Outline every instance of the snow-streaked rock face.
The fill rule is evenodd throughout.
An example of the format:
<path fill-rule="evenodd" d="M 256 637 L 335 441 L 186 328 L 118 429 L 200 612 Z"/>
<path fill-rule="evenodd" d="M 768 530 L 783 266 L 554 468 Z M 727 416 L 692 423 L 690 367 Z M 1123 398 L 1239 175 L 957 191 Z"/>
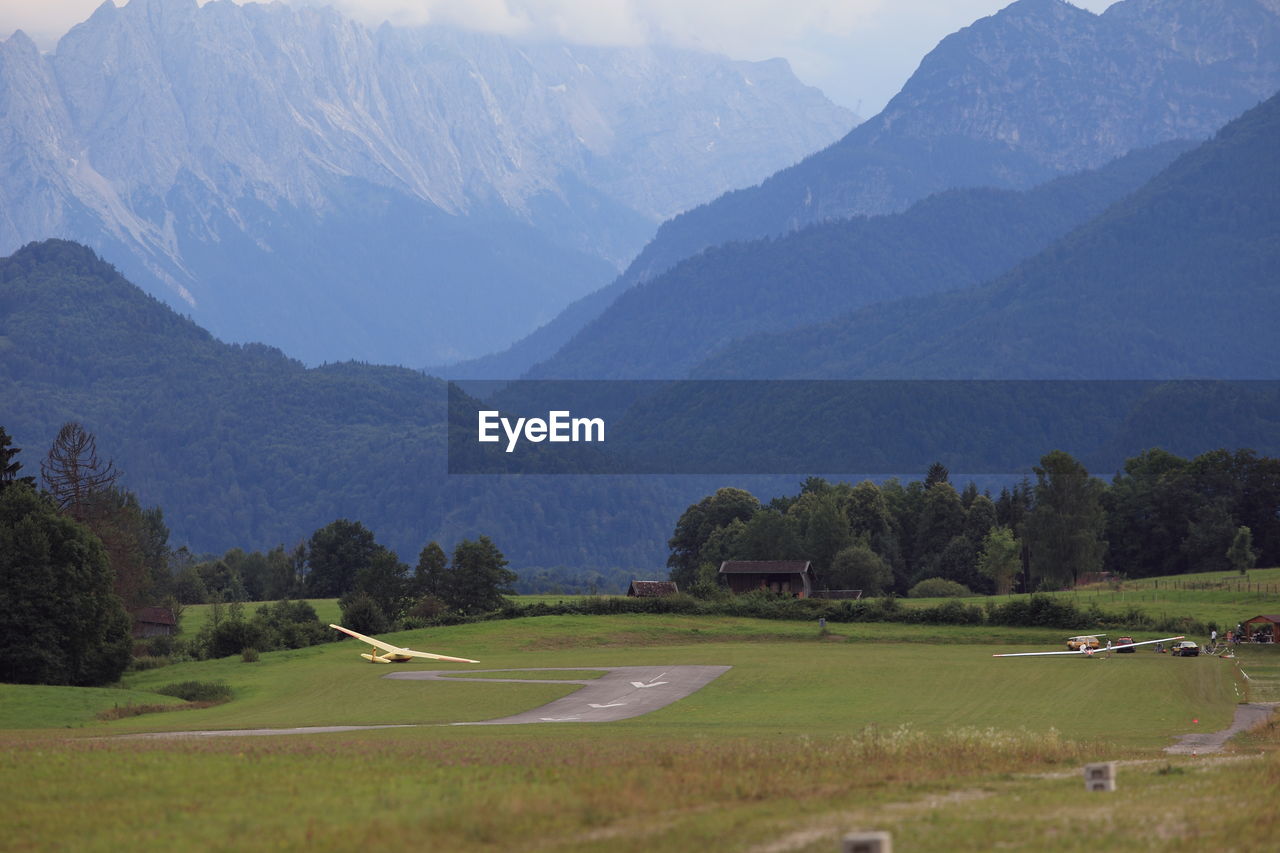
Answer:
<path fill-rule="evenodd" d="M 552 316 L 564 303 L 605 282 L 642 244 L 659 221 L 729 189 L 755 183 L 848 132 L 855 118 L 794 78 L 785 62 L 737 62 L 706 54 L 662 48 L 598 48 L 528 43 L 437 28 L 371 30 L 328 9 L 187 0 L 134 0 L 120 9 L 107 1 L 44 57 L 21 32 L 0 45 L 0 253 L 51 235 L 88 241 L 149 288 L 180 298 L 195 317 L 231 339 L 264 338 L 313 360 L 353 357 L 420 364 L 494 349 Z M 285 273 L 254 287 L 231 283 L 264 255 L 276 271 L 289 269 L 287 253 L 317 240 L 326 222 L 376 222 L 399 206 L 455 235 L 421 234 L 435 249 L 411 246 L 414 231 L 389 247 L 369 247 L 362 281 L 326 281 L 315 263 L 294 282 Z M 463 259 L 438 256 L 465 243 L 468 251 L 506 257 L 502 269 L 476 263 L 472 282 Z M 446 291 L 462 288 L 501 307 L 472 315 Z M 417 333 L 384 318 L 407 309 L 436 317 Z M 438 266 L 451 281 L 405 281 L 405 271 Z M 305 321 L 288 307 L 308 300 Z M 326 318 L 323 302 L 346 306 Z"/>

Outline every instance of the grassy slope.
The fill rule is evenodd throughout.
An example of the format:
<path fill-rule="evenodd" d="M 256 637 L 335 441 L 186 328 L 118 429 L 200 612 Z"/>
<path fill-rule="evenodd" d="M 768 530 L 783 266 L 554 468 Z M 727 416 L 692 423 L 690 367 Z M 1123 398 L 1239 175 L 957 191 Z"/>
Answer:
<path fill-rule="evenodd" d="M 86 688 L 57 686 L 0 684 L 0 729 L 78 727 L 93 722 L 97 714 L 117 706 L 138 705 L 183 705 L 182 700 L 141 690 L 109 688 Z"/>
<path fill-rule="evenodd" d="M 1220 631 L 1259 614 L 1280 612 L 1280 568 L 1250 570 L 1245 579 L 1235 572 L 1205 573 L 1124 581 L 1116 587 L 1105 583 L 1074 590 L 1046 594 L 1063 598 L 1082 608 L 1096 604 L 1103 612 L 1125 614 L 1131 607 L 1158 620 L 1188 617 L 1219 626 Z M 1003 603 L 1018 596 L 977 596 L 958 600 L 970 604 Z M 935 606 L 944 599 L 901 599 L 904 606 L 915 607 Z"/>
<path fill-rule="evenodd" d="M 213 604 L 186 605 L 181 618 L 181 636 L 188 637 L 196 635 L 212 616 Z M 315 609 L 318 619 L 325 624 L 340 623 L 341 612 L 338 603 L 338 599 L 304 599 Z M 263 604 L 275 602 L 250 602 L 244 604 L 244 616 L 251 617 Z M 227 605 L 223 605 L 225 611 Z"/>

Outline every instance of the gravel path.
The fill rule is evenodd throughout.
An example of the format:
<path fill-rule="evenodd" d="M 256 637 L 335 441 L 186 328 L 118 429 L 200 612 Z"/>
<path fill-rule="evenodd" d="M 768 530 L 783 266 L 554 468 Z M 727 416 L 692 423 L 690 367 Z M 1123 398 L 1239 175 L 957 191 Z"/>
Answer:
<path fill-rule="evenodd" d="M 1227 740 L 1239 733 L 1264 723 L 1280 703 L 1252 703 L 1237 705 L 1232 725 L 1225 730 L 1209 733 L 1193 733 L 1180 736 L 1177 743 L 1165 748 L 1165 752 L 1171 754 L 1203 754 L 1221 751 Z"/>

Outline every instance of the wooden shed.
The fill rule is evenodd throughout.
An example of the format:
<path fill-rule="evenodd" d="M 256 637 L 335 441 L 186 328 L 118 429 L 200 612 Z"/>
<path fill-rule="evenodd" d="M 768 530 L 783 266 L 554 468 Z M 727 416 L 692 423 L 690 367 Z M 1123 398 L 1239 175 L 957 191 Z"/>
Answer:
<path fill-rule="evenodd" d="M 810 597 L 812 593 L 812 575 L 809 561 L 725 561 L 720 566 L 719 575 L 724 579 L 730 590 L 737 594 L 763 589 L 800 598 Z"/>
<path fill-rule="evenodd" d="M 1280 613 L 1270 615 L 1260 615 L 1248 620 L 1243 623 L 1244 637 L 1247 641 L 1274 642 L 1280 641 Z"/>
<path fill-rule="evenodd" d="M 632 580 L 626 595 L 630 597 L 665 597 L 677 594 L 679 590 L 675 581 Z"/>
<path fill-rule="evenodd" d="M 172 635 L 176 632 L 177 623 L 172 612 L 166 608 L 158 607 L 146 607 L 134 612 L 132 634 L 135 639 Z"/>

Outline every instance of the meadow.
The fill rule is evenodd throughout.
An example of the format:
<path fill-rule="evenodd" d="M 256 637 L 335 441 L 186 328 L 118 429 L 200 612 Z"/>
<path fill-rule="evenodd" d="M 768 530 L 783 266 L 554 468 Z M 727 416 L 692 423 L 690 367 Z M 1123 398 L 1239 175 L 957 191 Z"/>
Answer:
<path fill-rule="evenodd" d="M 619 723 L 476 727 L 446 724 L 492 718 L 538 706 L 577 689 L 574 685 L 486 683 L 481 676 L 409 683 L 380 678 L 393 668 L 364 663 L 355 640 L 263 655 L 251 664 L 236 657 L 133 672 L 112 690 L 0 686 L 0 828 L 8 850 L 109 850 L 153 844 L 182 849 L 403 849 L 670 850 L 835 851 L 844 831 L 886 828 L 900 849 L 1160 850 L 1189 845 L 1209 849 L 1264 850 L 1277 825 L 1273 793 L 1280 781 L 1280 730 L 1273 724 L 1233 740 L 1223 756 L 1167 756 L 1161 750 L 1178 735 L 1226 728 L 1239 701 L 1280 701 L 1280 654 L 1274 646 L 1241 647 L 1238 658 L 1173 658 L 1146 650 L 1110 658 L 991 658 L 992 652 L 1062 649 L 1062 630 L 868 623 L 832 625 L 718 617 L 628 614 L 613 616 L 544 616 L 390 634 L 386 639 L 410 647 L 478 658 L 481 665 L 404 665 L 451 670 L 726 664 L 733 668 L 697 693 L 656 712 Z M 225 682 L 235 699 L 214 707 L 101 720 L 96 715 L 115 705 L 175 702 L 152 691 L 188 680 Z M 127 733 L 327 725 L 408 725 L 404 728 L 268 737 L 129 739 Z M 1087 793 L 1079 776 L 1082 764 L 1099 760 L 1122 761 L 1116 793 Z"/>
<path fill-rule="evenodd" d="M 1280 613 L 1280 568 L 1253 569 L 1243 576 L 1235 572 L 1220 572 L 1098 583 L 1074 589 L 1043 594 L 1067 601 L 1083 609 L 1093 606 L 1106 613 L 1123 614 L 1136 610 L 1159 622 L 1170 622 L 1185 617 L 1215 626 L 1222 632 L 1244 620 L 1261 614 Z M 1001 604 L 1020 597 L 1015 595 L 1000 596 L 975 596 L 956 599 L 967 604 Z M 900 601 L 906 607 L 935 606 L 947 599 L 905 598 Z"/>

